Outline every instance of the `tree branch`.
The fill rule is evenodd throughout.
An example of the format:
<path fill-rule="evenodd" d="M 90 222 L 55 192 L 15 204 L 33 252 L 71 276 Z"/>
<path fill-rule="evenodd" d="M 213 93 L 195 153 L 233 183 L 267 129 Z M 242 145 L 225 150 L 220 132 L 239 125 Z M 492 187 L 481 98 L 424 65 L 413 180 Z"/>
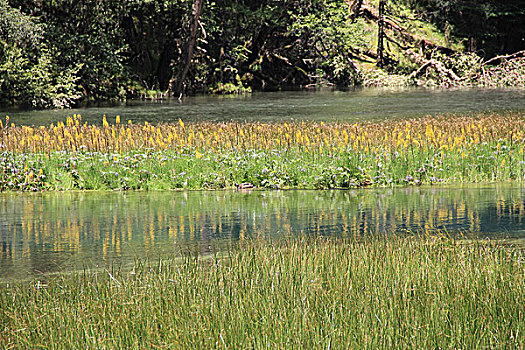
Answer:
<path fill-rule="evenodd" d="M 519 57 L 525 57 L 525 50 L 523 50 L 512 54 L 499 56 L 494 57 L 483 63 L 483 65 L 487 65 L 492 64 L 495 62 L 506 59 L 511 59 Z"/>

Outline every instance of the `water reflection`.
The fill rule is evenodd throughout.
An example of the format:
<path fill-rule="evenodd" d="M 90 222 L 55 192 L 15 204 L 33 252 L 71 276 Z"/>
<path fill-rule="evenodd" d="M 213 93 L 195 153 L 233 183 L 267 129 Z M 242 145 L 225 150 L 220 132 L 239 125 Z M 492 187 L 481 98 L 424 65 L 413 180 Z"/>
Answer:
<path fill-rule="evenodd" d="M 89 193 L 4 194 L 0 196 L 0 278 L 20 278 L 39 272 L 61 271 L 93 264 L 103 266 L 113 262 L 128 263 L 137 258 L 152 257 L 173 252 L 181 247 L 198 248 L 201 253 L 225 248 L 232 242 L 249 237 L 260 236 L 275 238 L 287 235 L 358 235 L 366 233 L 385 233 L 421 230 L 445 230 L 492 237 L 501 236 L 524 237 L 525 192 L 519 183 L 493 185 L 475 185 L 460 187 L 373 189 L 342 191 L 254 191 L 250 193 L 228 191 L 201 192 Z"/>

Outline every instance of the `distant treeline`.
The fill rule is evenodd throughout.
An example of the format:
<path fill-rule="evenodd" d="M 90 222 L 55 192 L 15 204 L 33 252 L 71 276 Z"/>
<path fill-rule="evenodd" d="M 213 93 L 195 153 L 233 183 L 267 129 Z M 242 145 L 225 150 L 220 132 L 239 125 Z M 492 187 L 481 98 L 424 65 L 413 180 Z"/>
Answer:
<path fill-rule="evenodd" d="M 486 58 L 525 49 L 525 1 L 388 0 L 220 0 L 216 1 L 196 0 L 82 0 L 43 1 L 29 0 L 0 0 L 0 103 L 24 105 L 38 108 L 71 106 L 83 100 L 96 101 L 146 95 L 152 91 L 167 92 L 177 96 L 184 93 L 207 92 L 225 93 L 250 90 L 273 90 L 297 88 L 325 84 L 343 86 L 363 84 L 368 81 L 363 72 L 379 64 L 386 72 L 408 76 L 425 64 L 440 70 L 440 66 L 428 63 L 431 57 L 425 50 L 439 51 L 448 55 L 460 52 L 473 51 Z"/>

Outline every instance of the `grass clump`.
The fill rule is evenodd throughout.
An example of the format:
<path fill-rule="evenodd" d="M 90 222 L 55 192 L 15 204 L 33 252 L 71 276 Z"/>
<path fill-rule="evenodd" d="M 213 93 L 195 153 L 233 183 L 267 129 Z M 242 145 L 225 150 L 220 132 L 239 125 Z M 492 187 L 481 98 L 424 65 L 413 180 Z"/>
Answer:
<path fill-rule="evenodd" d="M 279 241 L 272 244 L 257 242 L 243 242 L 227 256 L 203 260 L 187 256 L 182 263 L 163 261 L 153 265 L 138 264 L 132 271 L 91 272 L 55 277 L 46 281 L 18 282 L 2 287 L 0 294 L 1 345 L 5 348 L 35 346 L 47 348 L 322 348 L 494 348 L 524 347 L 525 343 L 525 257 L 522 248 L 490 242 L 470 242 L 438 237 L 396 237 L 355 239 L 323 238 Z"/>

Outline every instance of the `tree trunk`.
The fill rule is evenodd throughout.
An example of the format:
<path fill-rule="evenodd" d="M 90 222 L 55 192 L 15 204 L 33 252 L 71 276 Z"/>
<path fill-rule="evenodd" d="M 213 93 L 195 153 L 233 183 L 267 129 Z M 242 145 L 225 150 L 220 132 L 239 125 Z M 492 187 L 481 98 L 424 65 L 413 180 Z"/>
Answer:
<path fill-rule="evenodd" d="M 184 82 L 187 76 L 190 67 L 196 41 L 199 27 L 199 18 L 202 13 L 204 2 L 206 0 L 194 0 L 191 16 L 187 22 L 186 30 L 187 36 L 187 40 L 183 48 L 181 57 L 176 71 L 176 75 L 171 78 L 169 90 L 176 96 L 181 96 L 184 92 Z"/>
<path fill-rule="evenodd" d="M 377 67 L 383 67 L 384 63 L 384 48 L 385 26 L 385 20 L 384 16 L 385 12 L 385 6 L 386 0 L 380 0 L 379 3 L 378 33 L 377 56 Z"/>
<path fill-rule="evenodd" d="M 349 4 L 351 13 L 350 18 L 352 22 L 359 16 L 359 14 L 360 10 L 363 2 L 363 0 L 355 0 L 350 5 Z"/>

